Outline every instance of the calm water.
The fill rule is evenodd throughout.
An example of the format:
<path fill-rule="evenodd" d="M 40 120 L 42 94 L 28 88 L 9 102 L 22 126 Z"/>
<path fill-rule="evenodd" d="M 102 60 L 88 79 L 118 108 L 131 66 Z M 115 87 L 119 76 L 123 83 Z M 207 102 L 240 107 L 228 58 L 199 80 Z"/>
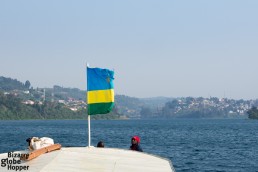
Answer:
<path fill-rule="evenodd" d="M 106 147 L 115 147 L 128 149 L 130 145 L 130 139 L 132 135 L 139 135 L 141 138 L 141 144 L 144 151 L 150 153 L 162 156 L 171 160 L 177 172 L 189 171 L 190 172 L 206 172 L 210 171 L 231 172 L 258 172 L 258 120 L 203 120 L 178 119 L 174 120 L 139 120 L 91 121 L 91 125 L 92 145 L 96 145 L 99 140 L 103 140 Z M 87 120 L 28 120 L 26 121 L 0 121 L 0 153 L 17 150 L 24 150 L 27 146 L 26 139 L 31 136 L 44 137 L 50 137 L 63 146 L 86 146 L 88 142 L 87 127 Z"/>

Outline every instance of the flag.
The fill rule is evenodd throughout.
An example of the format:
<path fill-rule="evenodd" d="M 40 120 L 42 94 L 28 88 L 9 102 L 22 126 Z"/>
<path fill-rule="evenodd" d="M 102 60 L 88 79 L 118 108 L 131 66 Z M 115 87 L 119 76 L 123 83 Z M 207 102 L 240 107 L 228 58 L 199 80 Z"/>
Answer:
<path fill-rule="evenodd" d="M 114 77 L 114 71 L 109 70 L 107 69 L 95 68 L 91 68 L 87 67 L 87 97 L 88 111 L 88 115 L 103 114 L 109 113 L 112 109 L 114 105 L 114 87 L 113 83 Z"/>

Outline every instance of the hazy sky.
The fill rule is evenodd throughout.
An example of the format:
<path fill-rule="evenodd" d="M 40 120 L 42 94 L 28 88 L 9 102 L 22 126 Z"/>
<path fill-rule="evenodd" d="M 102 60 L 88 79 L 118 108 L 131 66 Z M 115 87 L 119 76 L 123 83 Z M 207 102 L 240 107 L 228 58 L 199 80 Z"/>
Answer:
<path fill-rule="evenodd" d="M 139 98 L 160 96 L 173 97 L 184 97 L 188 96 L 199 97 L 224 97 L 236 99 L 258 99 L 258 0 L 218 0 L 214 1 L 202 0 L 182 0 L 178 1 L 168 0 L 98 0 L 94 1 L 78 0 L 74 1 L 52 0 L 36 1 L 32 0 L 20 1 L 0 0 L 0 76 L 10 77 L 23 82 L 29 80 L 34 88 L 39 87 L 52 87 L 56 85 L 86 90 L 85 66 L 87 61 L 93 67 L 115 69 L 115 93 Z"/>

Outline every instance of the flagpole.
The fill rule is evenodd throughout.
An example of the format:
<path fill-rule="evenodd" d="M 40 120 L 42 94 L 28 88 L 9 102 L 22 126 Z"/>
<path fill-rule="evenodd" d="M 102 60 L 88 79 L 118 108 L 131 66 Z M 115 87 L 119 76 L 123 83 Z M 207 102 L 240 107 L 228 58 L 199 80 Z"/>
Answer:
<path fill-rule="evenodd" d="M 88 113 L 88 147 L 92 146 L 91 145 L 91 137 L 90 122 L 90 116 Z M 87 112 L 88 110 L 88 106 L 89 108 L 88 103 L 88 90 L 89 86 L 88 83 L 89 85 L 88 78 L 88 72 L 87 74 Z M 87 69 L 89 66 L 88 62 L 87 64 L 86 62 L 86 72 L 87 70 Z"/>

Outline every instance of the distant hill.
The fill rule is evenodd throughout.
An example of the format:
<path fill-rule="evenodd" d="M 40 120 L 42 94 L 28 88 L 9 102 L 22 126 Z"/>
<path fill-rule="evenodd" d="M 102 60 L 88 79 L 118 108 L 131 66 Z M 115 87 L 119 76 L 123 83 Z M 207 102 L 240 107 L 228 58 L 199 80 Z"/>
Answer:
<path fill-rule="evenodd" d="M 116 95 L 115 98 L 115 105 L 120 113 L 125 115 L 130 118 L 140 118 L 140 113 L 141 109 L 144 105 L 144 104 L 140 99 L 123 95 Z"/>
<path fill-rule="evenodd" d="M 152 107 L 152 109 L 156 109 L 159 108 L 164 107 L 166 103 L 175 99 L 177 98 L 159 97 L 153 97 L 149 98 L 142 98 L 138 99 L 145 105 L 143 106 Z"/>
<path fill-rule="evenodd" d="M 115 119 L 121 118 L 140 119 L 181 118 L 248 118 L 247 111 L 253 107 L 258 107 L 258 100 L 236 100 L 224 98 L 220 99 L 215 97 L 206 98 L 200 97 L 189 97 L 172 98 L 164 97 L 138 98 L 124 95 L 115 95 L 115 107 L 109 115 L 99 115 L 93 116 L 93 119 L 98 119 L 102 118 Z M 31 118 L 32 119 L 36 118 L 49 119 L 53 117 L 55 119 L 75 119 L 86 118 L 81 114 L 86 114 L 86 91 L 75 88 L 66 88 L 56 85 L 51 88 L 38 88 L 34 89 L 30 84 L 30 80 L 23 83 L 15 79 L 0 77 L 0 92 L 2 91 L 0 98 L 0 114 L 2 118 L 15 119 L 19 117 L 23 119 Z M 35 102 L 36 105 L 26 105 L 22 101 L 30 101 Z M 250 111 L 253 114 L 248 117 L 254 118 L 254 111 Z M 23 117 L 22 117 L 16 113 L 23 114 Z M 44 104 L 41 106 L 37 105 L 39 103 Z"/>
<path fill-rule="evenodd" d="M 59 86 L 55 86 L 52 88 L 38 88 L 34 89 L 31 86 L 29 80 L 23 83 L 15 79 L 8 78 L 4 77 L 0 77 L 0 120 L 6 119 L 10 120 L 15 119 L 15 120 L 20 119 L 87 119 L 87 113 L 85 101 L 86 99 L 85 91 L 80 90 L 75 88 L 64 88 Z M 95 115 L 90 119 L 116 119 L 125 118 L 119 114 L 117 109 L 113 107 L 113 111 L 108 114 L 102 115 Z M 72 107 L 76 107 L 76 109 Z"/>
<path fill-rule="evenodd" d="M 85 108 L 82 108 L 77 111 L 74 111 L 70 109 L 64 104 L 56 102 L 54 102 L 46 101 L 41 104 L 40 103 L 30 104 L 24 104 L 22 99 L 12 94 L 4 94 L 4 93 L 0 91 L 0 120 L 10 120 L 31 119 L 87 119 L 87 112 Z M 92 119 L 120 119 L 120 114 L 118 114 L 116 109 L 114 109 L 111 113 L 104 115 L 98 115 L 92 116 L 91 120 Z"/>
<path fill-rule="evenodd" d="M 18 90 L 28 90 L 30 86 L 30 82 L 28 81 L 27 81 L 24 83 L 21 82 L 16 79 L 7 78 L 2 76 L 0 76 L 0 92 L 1 90 L 3 91 Z"/>

